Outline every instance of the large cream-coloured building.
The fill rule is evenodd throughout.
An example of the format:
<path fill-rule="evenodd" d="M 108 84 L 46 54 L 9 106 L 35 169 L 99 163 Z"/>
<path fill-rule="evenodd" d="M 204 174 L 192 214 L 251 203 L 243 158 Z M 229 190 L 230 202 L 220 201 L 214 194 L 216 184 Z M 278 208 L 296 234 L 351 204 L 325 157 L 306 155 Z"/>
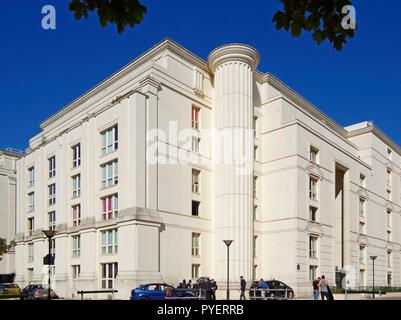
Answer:
<path fill-rule="evenodd" d="M 208 276 L 217 280 L 220 289 L 224 289 L 226 278 L 226 247 L 222 240 L 234 240 L 230 248 L 230 278 L 235 286 L 242 274 L 248 281 L 261 278 L 282 280 L 295 289 L 298 296 L 311 296 L 311 280 L 324 273 L 334 285 L 336 271 L 346 270 L 348 287 L 368 286 L 372 281 L 372 263 L 369 257 L 376 254 L 375 275 L 377 285 L 401 286 L 401 263 L 400 258 L 401 148 L 369 121 L 343 128 L 271 74 L 258 71 L 259 54 L 254 48 L 239 44 L 230 44 L 215 49 L 205 61 L 167 38 L 41 124 L 42 132 L 31 139 L 27 155 L 18 162 L 18 199 L 16 260 L 17 280 L 20 284 L 46 279 L 47 269 L 42 263 L 49 247 L 42 231 L 51 227 L 57 231 L 52 249 L 56 256 L 52 282 L 61 296 L 70 297 L 78 290 L 117 289 L 119 298 L 128 299 L 131 289 L 142 283 L 160 281 L 176 284 L 184 279 Z"/>

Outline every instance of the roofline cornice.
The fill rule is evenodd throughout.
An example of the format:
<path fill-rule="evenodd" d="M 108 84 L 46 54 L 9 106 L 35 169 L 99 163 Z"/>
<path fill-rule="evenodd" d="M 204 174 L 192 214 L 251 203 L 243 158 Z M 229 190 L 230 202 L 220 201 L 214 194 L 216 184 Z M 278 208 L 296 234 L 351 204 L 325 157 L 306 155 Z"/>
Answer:
<path fill-rule="evenodd" d="M 125 76 L 140 66 L 150 61 L 164 51 L 168 50 L 187 60 L 205 72 L 210 74 L 210 70 L 208 66 L 208 62 L 204 60 L 169 38 L 166 38 L 160 42 L 110 76 L 64 107 L 58 112 L 41 123 L 40 127 L 42 130 L 69 112 L 76 107 L 80 105 L 103 90 L 113 82 L 118 80 Z"/>

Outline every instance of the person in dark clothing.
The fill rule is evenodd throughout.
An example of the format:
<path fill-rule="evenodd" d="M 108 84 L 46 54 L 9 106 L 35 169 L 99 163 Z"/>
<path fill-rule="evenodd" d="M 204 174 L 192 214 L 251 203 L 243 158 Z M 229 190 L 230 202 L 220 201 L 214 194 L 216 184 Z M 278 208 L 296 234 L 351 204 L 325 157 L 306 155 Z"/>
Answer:
<path fill-rule="evenodd" d="M 242 275 L 240 278 L 240 300 L 244 299 L 245 301 L 246 299 L 245 293 L 246 287 L 246 282 Z"/>
<path fill-rule="evenodd" d="M 192 289 L 192 280 L 189 280 L 186 287 L 188 289 Z"/>
<path fill-rule="evenodd" d="M 192 290 L 192 292 L 196 295 L 194 296 L 198 296 L 200 295 L 199 292 L 200 290 L 199 281 L 195 281 L 197 282 L 193 285 Z"/>
<path fill-rule="evenodd" d="M 217 285 L 216 281 L 213 279 L 211 279 L 211 300 L 216 300 L 216 292 L 218 288 Z"/>
<path fill-rule="evenodd" d="M 202 286 L 205 293 L 205 299 L 207 300 L 211 300 L 212 290 L 212 289 L 211 285 L 210 280 L 209 281 L 205 281 Z"/>

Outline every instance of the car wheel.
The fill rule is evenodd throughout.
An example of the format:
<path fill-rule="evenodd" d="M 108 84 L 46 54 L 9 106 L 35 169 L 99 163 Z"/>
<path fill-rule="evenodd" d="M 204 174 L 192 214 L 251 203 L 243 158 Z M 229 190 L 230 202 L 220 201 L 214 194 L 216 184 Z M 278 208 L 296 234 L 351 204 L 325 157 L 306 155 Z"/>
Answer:
<path fill-rule="evenodd" d="M 138 299 L 141 300 L 149 300 L 148 297 L 144 296 L 142 296 Z"/>

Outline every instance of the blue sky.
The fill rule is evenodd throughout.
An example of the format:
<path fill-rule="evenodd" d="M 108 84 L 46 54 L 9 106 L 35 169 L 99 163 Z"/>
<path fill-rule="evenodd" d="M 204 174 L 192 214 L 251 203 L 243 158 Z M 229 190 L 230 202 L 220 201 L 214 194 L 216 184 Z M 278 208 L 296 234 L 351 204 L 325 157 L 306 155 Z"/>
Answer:
<path fill-rule="evenodd" d="M 76 21 L 68 9 L 68 0 L 25 1 L 23 6 L 16 0 L 2 0 L 2 10 L 0 14 L 0 72 L 0 118 L 3 133 L 0 137 L 0 148 L 9 147 L 25 149 L 31 137 L 39 132 L 39 123 L 51 115 L 115 71 L 167 36 L 173 39 L 206 60 L 210 51 L 219 45 L 231 42 L 243 42 L 256 47 L 261 55 L 260 71 L 272 73 L 306 98 L 343 126 L 366 120 L 372 120 L 397 143 L 401 144 L 400 116 L 401 68 L 401 27 L 399 15 L 401 11 L 401 2 L 396 0 L 387 1 L 385 7 L 381 2 L 354 0 L 359 28 L 356 37 L 340 52 L 335 52 L 329 44 L 317 46 L 306 33 L 299 38 L 293 38 L 288 32 L 275 30 L 271 19 L 276 10 L 281 7 L 279 0 L 250 0 L 246 1 L 224 0 L 187 1 L 182 0 L 142 1 L 148 8 L 148 13 L 140 25 L 119 35 L 114 26 L 100 27 L 96 15 L 86 20 Z M 57 30 L 46 31 L 41 28 L 41 8 L 47 4 L 55 5 L 57 12 Z"/>

